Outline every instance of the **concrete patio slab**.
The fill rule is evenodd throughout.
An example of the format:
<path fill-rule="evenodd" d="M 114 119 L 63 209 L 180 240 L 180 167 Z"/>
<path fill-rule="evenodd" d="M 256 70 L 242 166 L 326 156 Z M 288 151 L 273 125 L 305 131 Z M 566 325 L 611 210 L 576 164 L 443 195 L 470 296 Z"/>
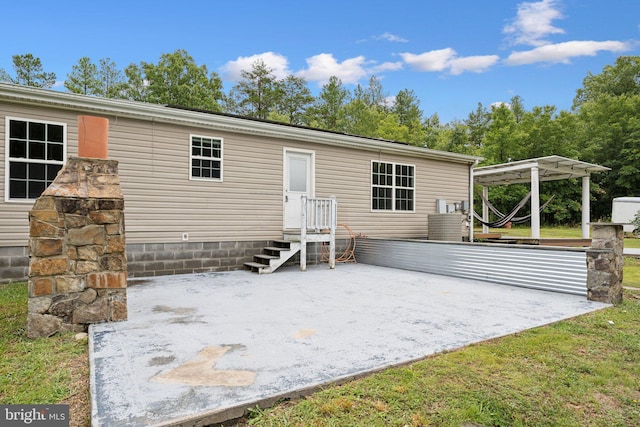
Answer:
<path fill-rule="evenodd" d="M 640 257 L 640 248 L 626 248 L 626 246 L 623 250 L 623 255 L 627 256 Z"/>
<path fill-rule="evenodd" d="M 144 283 L 128 288 L 129 321 L 92 325 L 90 329 L 90 348 L 92 420 L 94 426 L 134 425 L 204 425 L 239 417 L 247 407 L 268 405 L 283 397 L 298 397 L 323 384 L 337 382 L 390 366 L 407 363 L 435 353 L 572 317 L 609 306 L 587 300 L 583 297 L 358 264 L 346 264 L 329 271 L 326 266 L 312 267 L 305 273 L 291 267 L 269 275 L 258 275 L 243 271 L 162 277 L 139 281 Z"/>

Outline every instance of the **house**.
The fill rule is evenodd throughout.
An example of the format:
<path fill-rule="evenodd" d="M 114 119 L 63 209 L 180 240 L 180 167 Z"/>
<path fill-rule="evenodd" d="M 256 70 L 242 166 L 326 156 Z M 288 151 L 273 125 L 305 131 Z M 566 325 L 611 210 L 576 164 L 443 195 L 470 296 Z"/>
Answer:
<path fill-rule="evenodd" d="M 338 223 L 346 224 L 357 234 L 375 237 L 426 238 L 428 215 L 436 212 L 438 199 L 458 204 L 469 199 L 471 170 L 477 157 L 432 150 L 399 143 L 228 115 L 130 101 L 99 98 L 0 83 L 0 151 L 2 174 L 0 185 L 0 281 L 20 280 L 26 278 L 28 265 L 28 213 L 36 197 L 49 185 L 68 157 L 77 156 L 78 115 L 100 116 L 109 119 L 109 158 L 119 161 L 120 182 L 125 198 L 128 268 L 129 276 L 141 276 L 227 270 L 240 268 L 271 241 L 283 238 L 284 230 L 300 228 L 300 197 L 336 198 L 338 205 Z M 348 237 L 340 228 L 338 240 Z"/>

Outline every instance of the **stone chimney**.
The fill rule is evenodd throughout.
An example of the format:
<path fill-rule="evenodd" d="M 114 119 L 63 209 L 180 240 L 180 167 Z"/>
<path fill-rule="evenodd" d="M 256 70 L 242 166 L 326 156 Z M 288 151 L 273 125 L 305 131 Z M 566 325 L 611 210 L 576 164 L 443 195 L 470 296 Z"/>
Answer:
<path fill-rule="evenodd" d="M 29 214 L 30 230 L 29 300 L 27 333 L 29 337 L 50 336 L 58 332 L 73 331 L 86 331 L 88 324 L 127 319 L 126 289 L 126 274 L 127 269 L 125 248 L 124 201 L 120 187 L 117 161 L 107 159 L 108 147 L 108 119 L 98 117 L 78 116 L 78 158 L 69 158 L 54 181 L 36 201 Z"/>

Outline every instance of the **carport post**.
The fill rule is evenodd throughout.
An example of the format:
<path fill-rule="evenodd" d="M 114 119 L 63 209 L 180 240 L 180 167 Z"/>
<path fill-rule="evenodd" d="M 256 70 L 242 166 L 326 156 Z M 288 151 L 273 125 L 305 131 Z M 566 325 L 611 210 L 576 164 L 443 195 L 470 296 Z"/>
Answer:
<path fill-rule="evenodd" d="M 590 179 L 589 175 L 582 177 L 582 225 L 582 238 L 587 240 L 590 236 L 589 224 L 590 222 Z"/>
<path fill-rule="evenodd" d="M 469 242 L 474 242 L 474 217 L 473 213 L 475 208 L 474 207 L 474 168 L 478 163 L 477 159 L 474 164 L 470 165 L 469 170 L 469 203 L 468 217 L 469 225 L 468 236 Z"/>
<path fill-rule="evenodd" d="M 482 186 L 482 192 L 483 196 L 482 205 L 482 218 L 485 223 L 489 221 L 489 212 L 487 204 L 484 200 L 488 200 L 488 187 L 484 186 Z M 482 228 L 482 232 L 485 234 L 489 233 L 489 226 L 483 223 Z"/>
<path fill-rule="evenodd" d="M 540 239 L 540 208 L 539 185 L 539 169 L 536 165 L 531 168 L 531 237 L 536 239 Z"/>

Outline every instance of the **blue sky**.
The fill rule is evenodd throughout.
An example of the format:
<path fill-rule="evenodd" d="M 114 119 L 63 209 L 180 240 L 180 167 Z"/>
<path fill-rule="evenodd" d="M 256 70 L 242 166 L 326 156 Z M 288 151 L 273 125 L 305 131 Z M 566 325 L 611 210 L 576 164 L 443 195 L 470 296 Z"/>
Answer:
<path fill-rule="evenodd" d="M 640 2 L 636 0 L 547 0 L 535 1 L 479 0 L 429 1 L 327 0 L 314 2 L 285 0 L 199 1 L 164 2 L 141 0 L 98 2 L 74 0 L 57 3 L 35 0 L 27 2 L 11 2 L 3 6 L 3 23 L 0 28 L 0 67 L 11 73 L 11 55 L 31 53 L 41 59 L 45 70 L 55 72 L 60 82 L 58 89 L 63 91 L 62 83 L 80 57 L 88 55 L 95 63 L 108 56 L 123 70 L 129 63 L 157 62 L 161 54 L 185 48 L 197 63 L 219 73 L 227 92 L 238 78 L 240 69 L 248 69 L 253 61 L 262 58 L 280 78 L 290 73 L 304 76 L 315 95 L 331 75 L 337 75 L 350 90 L 358 83 L 365 85 L 372 73 L 380 78 L 389 97 L 406 88 L 414 90 L 427 116 L 437 112 L 443 122 L 464 118 L 481 102 L 486 106 L 496 102 L 507 102 L 514 94 L 523 97 L 526 108 L 550 104 L 567 110 L 588 71 L 597 74 L 619 55 L 640 55 Z"/>

